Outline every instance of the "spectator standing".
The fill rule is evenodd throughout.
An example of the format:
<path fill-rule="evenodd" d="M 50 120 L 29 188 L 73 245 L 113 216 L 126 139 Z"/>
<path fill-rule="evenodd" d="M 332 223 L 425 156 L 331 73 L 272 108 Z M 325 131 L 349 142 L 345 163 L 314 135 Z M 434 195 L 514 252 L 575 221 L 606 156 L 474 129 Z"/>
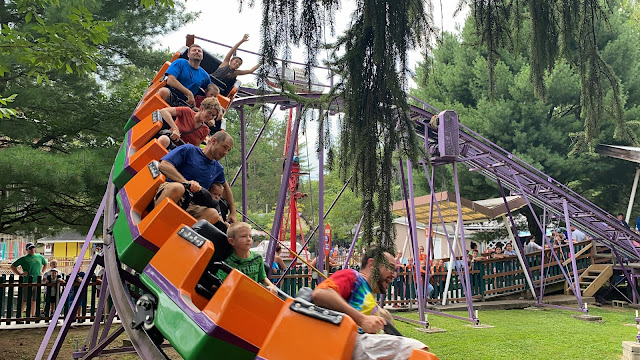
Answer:
<path fill-rule="evenodd" d="M 34 282 L 37 278 L 37 277 L 42 275 L 42 271 L 46 269 L 47 261 L 42 255 L 36 253 L 36 248 L 34 242 L 28 242 L 25 247 L 27 251 L 27 254 L 19 258 L 11 264 L 10 268 L 13 273 L 20 276 L 33 276 Z M 36 306 L 36 302 L 35 298 L 36 294 L 36 287 L 32 287 L 31 312 L 30 316 L 35 318 Z M 28 292 L 28 288 L 23 287 L 23 300 L 20 306 L 20 314 L 22 314 L 25 305 Z M 17 270 L 19 266 L 23 270 L 21 271 Z"/>
<path fill-rule="evenodd" d="M 507 256 L 503 253 L 503 244 L 499 242 L 498 242 L 495 247 L 495 252 L 490 256 L 493 258 L 503 258 Z"/>
<path fill-rule="evenodd" d="M 507 243 L 505 246 L 504 256 L 515 256 L 516 254 L 515 250 L 514 250 L 512 245 L 511 243 Z"/>
<path fill-rule="evenodd" d="M 542 246 L 538 245 L 535 241 L 536 240 L 534 236 L 532 236 L 529 238 L 529 242 L 524 246 L 525 254 L 533 253 L 533 252 L 542 250 Z"/>
<path fill-rule="evenodd" d="M 570 227 L 572 235 L 572 240 L 575 242 L 581 242 L 586 240 L 586 234 L 575 227 L 576 226 L 571 225 Z"/>
<path fill-rule="evenodd" d="M 55 259 L 50 262 L 51 269 L 43 275 L 43 283 L 48 285 L 46 286 L 52 290 L 44 293 L 49 295 L 45 299 L 45 314 L 50 309 L 54 309 L 58 301 L 59 297 L 59 293 L 60 285 L 67 284 L 63 279 L 62 274 L 54 264 Z"/>
<path fill-rule="evenodd" d="M 628 224 L 624 219 L 624 215 L 622 213 L 618 213 L 617 216 L 618 221 L 626 228 L 630 230 L 630 226 Z"/>

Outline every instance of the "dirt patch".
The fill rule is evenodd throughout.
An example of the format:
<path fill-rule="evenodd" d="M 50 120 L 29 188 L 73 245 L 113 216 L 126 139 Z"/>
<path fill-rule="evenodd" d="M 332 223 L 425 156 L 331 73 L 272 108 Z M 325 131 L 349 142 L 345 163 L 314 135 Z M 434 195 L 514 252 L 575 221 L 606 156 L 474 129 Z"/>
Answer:
<path fill-rule="evenodd" d="M 37 329 L 5 330 L 0 331 L 0 359 L 15 360 L 29 360 L 34 359 L 46 332 L 47 328 L 39 328 Z M 63 344 L 57 359 L 72 359 L 72 355 L 76 347 L 76 341 L 79 348 L 83 345 L 91 327 L 89 326 L 81 326 L 70 329 Z M 105 358 L 129 360 L 140 359 L 136 354 L 117 354 Z M 108 348 L 118 347 L 122 345 L 122 341 L 128 339 L 126 332 L 117 338 Z M 180 356 L 172 349 L 165 349 L 165 353 L 172 359 L 180 359 Z M 53 335 L 45 354 L 49 354 L 49 351 L 53 344 L 58 332 L 57 328 Z M 119 327 L 115 324 L 112 329 Z"/>

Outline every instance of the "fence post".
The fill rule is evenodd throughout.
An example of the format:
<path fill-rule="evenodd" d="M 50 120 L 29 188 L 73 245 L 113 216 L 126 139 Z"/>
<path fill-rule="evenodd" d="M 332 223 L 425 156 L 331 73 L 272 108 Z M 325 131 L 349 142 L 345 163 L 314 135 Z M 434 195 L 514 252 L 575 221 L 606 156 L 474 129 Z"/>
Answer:
<path fill-rule="evenodd" d="M 7 275 L 3 274 L 0 277 L 0 319 L 4 317 L 6 302 L 5 294 L 6 286 L 6 276 Z"/>
<path fill-rule="evenodd" d="M 16 319 L 22 318 L 22 311 L 20 311 L 22 306 L 23 301 L 23 297 L 27 294 L 24 293 L 24 288 L 21 286 L 24 282 L 24 278 L 23 276 L 19 276 L 17 281 L 18 281 L 17 285 L 18 297 L 17 295 L 16 314 Z M 28 312 L 28 308 L 27 306 L 27 310 Z"/>
<path fill-rule="evenodd" d="M 484 302 L 485 294 L 486 290 L 487 290 L 485 278 L 486 272 L 485 267 L 486 267 L 485 263 L 481 262 L 479 265 L 480 275 L 479 273 L 480 279 L 481 293 L 480 291 L 481 298 Z"/>
<path fill-rule="evenodd" d="M 11 324 L 11 319 L 13 315 L 13 308 L 14 286 L 13 288 L 14 280 L 14 276 L 12 273 L 9 277 L 8 284 L 9 284 L 7 298 L 7 310 L 6 317 L 7 319 L 6 324 L 9 325 Z"/>
<path fill-rule="evenodd" d="M 41 319 L 40 319 L 42 314 L 41 310 L 42 292 L 41 286 L 42 280 L 42 276 L 38 275 L 36 279 L 37 286 L 36 284 L 35 289 L 36 302 L 35 305 L 35 317 L 38 319 L 33 321 L 36 323 L 39 323 Z"/>

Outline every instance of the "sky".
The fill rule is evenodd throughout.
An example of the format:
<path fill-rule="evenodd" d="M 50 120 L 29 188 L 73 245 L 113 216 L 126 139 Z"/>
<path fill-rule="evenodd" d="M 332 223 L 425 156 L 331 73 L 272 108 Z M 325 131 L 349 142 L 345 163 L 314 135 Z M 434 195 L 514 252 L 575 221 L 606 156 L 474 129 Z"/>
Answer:
<path fill-rule="evenodd" d="M 238 42 L 245 33 L 249 34 L 249 41 L 245 43 L 239 48 L 258 53 L 260 45 L 260 29 L 262 14 L 262 1 L 256 0 L 253 8 L 248 7 L 249 0 L 244 0 L 243 10 L 239 11 L 238 1 L 234 0 L 225 1 L 195 0 L 186 1 L 187 10 L 202 12 L 195 22 L 186 25 L 177 31 L 169 34 L 162 39 L 160 45 L 172 51 L 176 51 L 185 44 L 187 34 L 193 34 L 199 37 L 231 46 Z M 450 32 L 458 32 L 456 28 L 461 28 L 469 9 L 466 9 L 454 19 L 453 15 L 457 1 L 446 0 L 444 1 L 434 1 L 434 17 L 436 26 Z M 300 143 L 305 139 L 309 140 L 309 158 L 312 178 L 317 179 L 318 160 L 314 152 L 317 135 L 317 123 L 308 123 L 306 131 L 309 133 L 299 135 Z M 335 27 L 335 32 L 338 36 L 349 26 L 352 13 L 355 7 L 354 2 L 342 0 L 342 9 L 336 12 Z M 204 49 L 214 54 L 227 54 L 228 48 L 203 41 L 196 40 Z M 241 69 L 250 67 L 259 61 L 257 56 L 241 52 L 237 54 L 243 58 L 244 64 Z M 422 58 L 419 50 L 409 53 L 409 64 L 412 71 Z M 303 63 L 304 57 L 301 49 L 293 49 L 292 60 Z M 315 75 L 323 82 L 328 83 L 326 71 L 316 70 Z M 332 134 L 337 134 L 338 124 L 338 117 L 334 115 L 331 119 L 332 129 Z M 240 78 L 245 83 L 256 83 L 252 75 L 247 75 Z M 328 41 L 331 41 L 328 25 L 326 29 Z M 282 118 L 284 113 L 273 115 Z M 326 52 L 318 57 L 321 62 L 322 57 Z"/>

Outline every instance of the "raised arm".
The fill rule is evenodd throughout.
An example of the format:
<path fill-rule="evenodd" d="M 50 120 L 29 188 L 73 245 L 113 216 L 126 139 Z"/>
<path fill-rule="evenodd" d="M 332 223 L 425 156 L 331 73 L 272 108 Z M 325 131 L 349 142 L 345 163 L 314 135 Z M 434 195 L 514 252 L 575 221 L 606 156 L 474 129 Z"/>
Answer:
<path fill-rule="evenodd" d="M 231 58 L 235 52 L 239 47 L 241 44 L 249 40 L 249 34 L 244 34 L 243 38 L 231 48 L 220 65 L 220 67 L 224 66 L 229 64 Z"/>
<path fill-rule="evenodd" d="M 251 74 L 255 72 L 260 66 L 260 64 L 256 64 L 255 66 L 247 70 L 236 70 L 236 74 L 238 75 L 242 75 Z"/>

